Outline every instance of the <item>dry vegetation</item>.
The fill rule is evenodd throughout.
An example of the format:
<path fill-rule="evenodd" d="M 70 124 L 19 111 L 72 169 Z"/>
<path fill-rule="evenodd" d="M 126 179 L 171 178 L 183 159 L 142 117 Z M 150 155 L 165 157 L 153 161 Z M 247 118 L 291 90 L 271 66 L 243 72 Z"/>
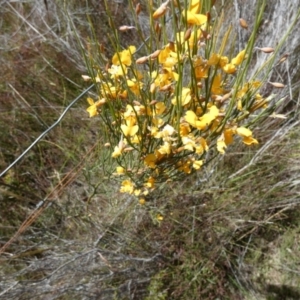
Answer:
<path fill-rule="evenodd" d="M 63 121 L 35 147 L 22 161 L 0 180 L 0 246 L 4 245 L 41 200 L 51 193 L 49 204 L 36 221 L 7 248 L 0 258 L 0 299 L 243 299 L 300 299 L 300 293 L 300 225 L 299 108 L 299 44 L 293 40 L 282 51 L 290 53 L 288 61 L 273 72 L 272 80 L 279 78 L 288 85 L 280 94 L 287 97 L 279 112 L 289 115 L 287 120 L 268 119 L 256 133 L 261 143 L 257 148 L 232 147 L 224 158 L 205 170 L 200 177 L 191 177 L 182 182 L 162 188 L 142 207 L 136 199 L 120 194 L 112 181 L 105 177 L 99 157 L 107 154 L 100 148 L 101 139 L 95 119 L 90 120 L 85 112 L 86 104 L 84 99 L 72 108 Z M 1 62 L 0 77 L 0 165 L 2 170 L 21 154 L 24 149 L 56 120 L 64 109 L 86 86 L 80 77 L 85 70 L 78 38 L 87 49 L 92 34 L 90 24 L 94 24 L 95 35 L 103 44 L 107 58 L 113 51 L 109 45 L 109 24 L 100 1 L 68 1 L 68 7 L 63 1 L 1 2 L 0 7 L 0 58 Z M 117 25 L 129 23 L 126 2 L 110 1 Z M 136 42 L 136 37 L 126 32 L 122 37 L 123 46 Z M 159 213 L 164 216 L 163 222 L 157 222 L 155 216 Z M 262 29 L 269 33 L 268 24 L 264 23 Z M 276 15 L 269 11 L 268 19 Z M 264 39 L 262 32 L 259 43 Z M 69 183 L 63 179 L 72 178 Z"/>

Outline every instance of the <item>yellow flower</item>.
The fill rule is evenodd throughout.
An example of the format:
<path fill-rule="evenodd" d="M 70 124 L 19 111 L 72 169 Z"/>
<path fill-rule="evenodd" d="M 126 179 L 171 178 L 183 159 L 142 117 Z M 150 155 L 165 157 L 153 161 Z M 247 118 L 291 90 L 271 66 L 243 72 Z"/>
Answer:
<path fill-rule="evenodd" d="M 222 82 L 222 78 L 221 74 L 218 74 L 214 76 L 211 90 L 213 94 L 215 94 L 219 95 L 224 93 L 224 91 L 222 87 L 221 88 Z"/>
<path fill-rule="evenodd" d="M 167 154 L 168 156 L 171 152 L 171 144 L 168 142 L 163 142 L 165 143 L 161 146 L 160 147 L 158 150 L 158 152 L 162 154 Z"/>
<path fill-rule="evenodd" d="M 243 143 L 247 145 L 256 144 L 258 144 L 258 141 L 252 137 L 252 131 L 244 127 L 232 127 L 234 128 L 229 128 L 225 129 L 223 133 L 217 141 L 217 147 L 218 151 L 222 154 L 224 154 L 227 147 L 227 146 L 233 142 L 233 134 L 237 134 L 243 138 Z"/>
<path fill-rule="evenodd" d="M 117 174 L 120 175 L 125 174 L 125 169 L 122 167 L 118 166 L 116 169 Z"/>
<path fill-rule="evenodd" d="M 262 108 L 266 108 L 268 103 L 268 99 L 262 98 L 263 97 L 259 94 L 256 94 L 255 96 L 256 100 L 255 101 L 249 110 L 250 114 L 251 113 L 258 109 Z"/>
<path fill-rule="evenodd" d="M 225 64 L 222 66 L 221 66 L 224 72 L 228 74 L 232 74 L 236 72 L 237 68 L 236 67 L 240 65 L 245 58 L 246 54 L 246 51 L 244 50 L 239 53 L 238 54 L 235 58 L 232 59 L 230 63 Z"/>
<path fill-rule="evenodd" d="M 127 193 L 132 194 L 134 191 L 134 184 L 129 180 L 124 180 L 121 185 L 120 192 L 123 193 Z"/>
<path fill-rule="evenodd" d="M 195 149 L 197 154 L 202 154 L 204 151 L 208 151 L 209 148 L 206 141 L 203 137 L 198 137 L 196 140 L 196 147 Z"/>
<path fill-rule="evenodd" d="M 208 74 L 209 67 L 207 63 L 200 57 L 197 57 L 194 61 L 193 63 L 194 67 L 195 76 L 197 80 L 199 80 L 203 78 L 207 78 Z"/>
<path fill-rule="evenodd" d="M 227 145 L 231 144 L 233 141 L 233 139 L 234 129 L 230 128 L 229 129 L 225 129 L 223 135 L 224 133 L 224 140 L 226 144 Z"/>
<path fill-rule="evenodd" d="M 200 130 L 206 129 L 217 117 L 219 113 L 219 109 L 214 105 L 213 105 L 209 108 L 209 112 L 203 115 L 202 117 L 198 118 L 196 114 L 194 112 L 190 110 L 186 112 L 185 119 L 190 125 Z"/>
<path fill-rule="evenodd" d="M 127 80 L 127 85 L 130 89 L 135 95 L 140 95 L 140 91 L 143 85 L 142 82 L 136 82 L 136 80 L 134 79 L 130 80 Z"/>
<path fill-rule="evenodd" d="M 159 115 L 163 114 L 166 109 L 166 107 L 164 103 L 163 102 L 159 102 L 155 104 L 155 112 L 158 116 Z"/>
<path fill-rule="evenodd" d="M 202 137 L 195 138 L 193 134 L 190 134 L 190 135 L 182 137 L 183 148 L 190 151 L 194 151 L 198 154 L 202 154 L 203 152 L 208 150 L 208 147 L 205 139 Z"/>
<path fill-rule="evenodd" d="M 171 45 L 169 44 L 167 44 L 164 49 L 160 51 L 158 58 L 159 63 L 163 65 L 166 68 L 171 68 L 175 65 L 177 64 L 178 60 L 177 53 L 173 51 L 172 52 Z"/>
<path fill-rule="evenodd" d="M 139 144 L 141 140 L 141 137 L 137 135 L 134 135 L 133 138 L 132 136 L 130 140 L 132 144 Z"/>
<path fill-rule="evenodd" d="M 219 64 L 220 59 L 220 55 L 219 55 L 215 53 L 213 53 L 207 62 L 208 65 L 210 66 L 214 66 Z"/>
<path fill-rule="evenodd" d="M 180 123 L 180 135 L 181 137 L 186 136 L 190 133 L 191 130 L 189 124 L 185 122 L 184 123 Z"/>
<path fill-rule="evenodd" d="M 159 213 L 156 217 L 156 218 L 159 222 L 163 220 L 164 219 L 162 215 L 160 214 Z"/>
<path fill-rule="evenodd" d="M 188 136 L 183 136 L 182 138 L 182 142 L 184 146 L 184 148 L 185 150 L 194 151 L 194 149 L 196 146 L 196 144 L 194 136 L 192 134 Z"/>
<path fill-rule="evenodd" d="M 93 105 L 89 106 L 86 110 L 89 114 L 89 116 L 90 118 L 95 116 L 99 114 L 98 110 L 96 105 Z"/>
<path fill-rule="evenodd" d="M 90 117 L 93 117 L 99 114 L 98 109 L 100 107 L 105 103 L 105 99 L 104 98 L 99 100 L 95 102 L 94 101 L 92 98 L 88 97 L 87 100 L 90 105 L 87 109 L 86 109 L 89 114 Z"/>
<path fill-rule="evenodd" d="M 117 147 L 119 146 L 115 146 L 114 150 L 112 154 L 113 159 L 114 158 L 118 157 L 122 154 L 123 150 L 124 149 Z"/>
<path fill-rule="evenodd" d="M 124 112 L 123 116 L 126 121 L 127 118 L 134 117 L 135 117 L 135 113 L 134 108 L 133 106 L 128 104 L 126 107 L 126 111 Z"/>
<path fill-rule="evenodd" d="M 108 69 L 108 73 L 112 74 L 111 75 L 111 78 L 114 79 L 115 79 L 121 76 L 125 76 L 127 73 L 127 68 L 122 68 L 122 66 L 120 65 L 112 65 L 111 68 Z"/>
<path fill-rule="evenodd" d="M 140 198 L 139 201 L 140 206 L 141 205 L 145 205 L 146 201 L 145 198 Z"/>
<path fill-rule="evenodd" d="M 137 133 L 139 128 L 138 125 L 135 125 L 136 121 L 136 118 L 132 116 L 130 116 L 126 118 L 126 125 L 124 124 L 121 125 L 121 128 L 125 136 L 133 136 Z"/>
<path fill-rule="evenodd" d="M 190 5 L 188 10 L 191 12 L 196 14 L 200 12 L 201 8 L 201 1 L 197 0 L 191 0 Z"/>
<path fill-rule="evenodd" d="M 156 158 L 156 162 L 158 163 L 162 161 L 165 156 L 165 154 L 160 153 L 157 149 L 154 151 Z"/>
<path fill-rule="evenodd" d="M 223 66 L 225 67 L 222 68 L 224 72 L 228 74 L 232 74 L 236 72 L 236 66 L 234 64 L 230 63 Z"/>
<path fill-rule="evenodd" d="M 103 82 L 101 82 L 101 94 L 107 96 L 105 97 L 109 96 L 113 98 L 119 97 L 123 99 L 127 98 L 127 92 L 126 90 L 122 91 L 118 88 L 109 83 Z"/>
<path fill-rule="evenodd" d="M 153 177 L 149 177 L 146 183 L 145 182 L 145 187 L 152 188 L 154 188 L 155 179 Z"/>
<path fill-rule="evenodd" d="M 155 137 L 156 136 L 158 135 L 159 131 L 159 129 L 155 126 L 150 126 L 152 127 L 148 127 L 148 129 L 150 132 L 151 136 Z"/>
<path fill-rule="evenodd" d="M 222 69 L 225 65 L 227 65 L 229 61 L 228 57 L 224 56 L 221 56 L 219 61 L 219 65 Z"/>
<path fill-rule="evenodd" d="M 167 59 L 172 51 L 171 50 L 169 46 L 169 44 L 162 50 L 160 51 L 162 52 L 160 52 L 158 57 L 159 63 L 163 64 Z"/>
<path fill-rule="evenodd" d="M 142 191 L 140 189 L 136 189 L 135 188 L 134 193 L 135 196 L 139 196 L 140 195 Z"/>
<path fill-rule="evenodd" d="M 191 167 L 190 169 L 191 161 L 189 160 L 181 162 L 178 163 L 178 169 L 179 171 L 183 171 L 184 173 L 189 174 L 191 173 Z"/>
<path fill-rule="evenodd" d="M 147 155 L 146 156 L 144 159 L 144 163 L 151 168 L 155 168 L 156 167 L 156 163 L 155 165 L 157 159 L 155 154 L 153 153 L 151 153 Z"/>
<path fill-rule="evenodd" d="M 239 66 L 241 64 L 244 59 L 246 55 L 246 51 L 244 49 L 243 51 L 239 52 L 237 56 L 231 60 L 231 64 L 235 64 L 233 65 Z"/>
<path fill-rule="evenodd" d="M 182 91 L 181 100 L 179 97 L 180 103 L 183 107 L 184 106 L 188 104 L 191 100 L 192 96 L 191 98 L 191 92 L 189 88 L 183 88 Z M 175 96 L 171 101 L 173 105 L 176 105 L 177 104 L 177 100 Z"/>
<path fill-rule="evenodd" d="M 225 144 L 224 138 L 222 135 L 217 141 L 217 149 L 221 154 L 225 154 L 225 150 L 227 147 L 226 142 Z"/>
<path fill-rule="evenodd" d="M 112 63 L 117 66 L 121 64 L 128 66 L 130 66 L 132 62 L 132 53 L 133 55 L 136 50 L 136 47 L 134 46 L 128 46 L 130 47 L 126 50 L 124 50 L 115 54 L 112 59 Z"/>
<path fill-rule="evenodd" d="M 117 146 L 116 145 L 112 154 L 112 157 L 115 158 L 120 156 L 123 152 L 126 146 L 126 145 L 122 139 Z"/>
<path fill-rule="evenodd" d="M 168 125 L 165 125 L 163 129 L 161 130 L 163 131 L 158 132 L 153 136 L 156 138 L 163 138 L 165 140 L 172 136 L 174 134 L 175 130 L 171 125 L 167 124 Z"/>
<path fill-rule="evenodd" d="M 197 14 L 191 11 L 186 11 L 188 12 L 183 11 L 182 13 L 183 17 L 186 17 L 187 21 L 188 24 L 199 25 L 204 25 L 207 21 L 207 16 L 202 14 Z"/>
<path fill-rule="evenodd" d="M 203 161 L 201 160 L 195 160 L 193 163 L 193 168 L 197 170 L 199 170 L 203 164 Z"/>
<path fill-rule="evenodd" d="M 258 144 L 258 141 L 252 137 L 252 131 L 244 127 L 240 127 L 236 129 L 236 133 L 242 137 L 243 139 L 243 143 L 247 144 L 245 145 Z"/>
<path fill-rule="evenodd" d="M 247 92 L 252 90 L 253 88 L 254 90 L 261 86 L 261 82 L 259 81 L 254 81 L 252 82 L 247 83 L 238 91 L 237 96 L 238 98 L 242 98 Z"/>
<path fill-rule="evenodd" d="M 237 102 L 237 109 L 240 111 L 242 111 L 243 108 L 242 101 L 240 98 Z"/>
<path fill-rule="evenodd" d="M 151 77 L 155 80 L 154 81 L 155 86 L 162 88 L 161 89 L 167 86 L 171 86 L 169 85 L 172 84 L 173 80 L 178 81 L 179 75 L 175 72 L 173 72 L 171 68 L 164 67 L 160 74 L 157 74 L 157 71 L 154 71 L 151 73 Z M 150 89 L 152 88 L 152 92 L 156 88 L 152 86 Z"/>
<path fill-rule="evenodd" d="M 161 127 L 164 123 L 163 119 L 155 117 L 155 118 L 152 119 L 153 124 L 157 127 Z"/>

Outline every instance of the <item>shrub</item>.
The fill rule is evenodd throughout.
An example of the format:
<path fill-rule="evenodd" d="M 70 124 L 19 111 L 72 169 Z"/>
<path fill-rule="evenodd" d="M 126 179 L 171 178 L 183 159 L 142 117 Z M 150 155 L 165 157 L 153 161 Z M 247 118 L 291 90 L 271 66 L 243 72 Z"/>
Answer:
<path fill-rule="evenodd" d="M 96 84 L 98 92 L 98 99 L 88 98 L 89 106 L 87 110 L 90 117 L 99 116 L 106 143 L 102 146 L 109 147 L 113 161 L 109 163 L 108 173 L 123 178 L 120 191 L 143 197 L 153 190 L 161 183 L 179 180 L 184 177 L 197 171 L 220 155 L 224 155 L 227 147 L 235 141 L 241 141 L 248 146 L 259 144 L 253 136 L 252 130 L 262 119 L 274 112 L 276 105 L 271 96 L 262 96 L 259 91 L 267 82 L 268 70 L 273 63 L 276 52 L 273 48 L 265 47 L 258 50 L 272 54 L 260 71 L 249 77 L 248 73 L 254 49 L 255 37 L 261 21 L 265 1 L 261 1 L 252 33 L 247 44 L 243 50 L 237 53 L 231 27 L 223 30 L 224 14 L 218 15 L 214 7 L 214 1 L 175 1 L 168 0 L 160 5 L 152 14 L 149 3 L 149 36 L 145 37 L 138 23 L 138 16 L 141 11 L 140 3 L 134 8 L 131 0 L 130 7 L 136 23 L 115 28 L 112 15 L 107 6 L 107 10 L 111 23 L 113 35 L 112 43 L 116 51 L 111 60 L 90 68 L 92 78 Z M 122 50 L 118 31 L 135 30 L 143 43 L 138 49 L 134 45 Z M 240 19 L 240 26 L 248 28 L 246 21 Z M 283 87 L 282 83 L 271 83 L 276 87 Z M 143 46 L 146 55 L 140 55 Z M 111 170 L 110 166 L 116 166 L 115 172 Z"/>

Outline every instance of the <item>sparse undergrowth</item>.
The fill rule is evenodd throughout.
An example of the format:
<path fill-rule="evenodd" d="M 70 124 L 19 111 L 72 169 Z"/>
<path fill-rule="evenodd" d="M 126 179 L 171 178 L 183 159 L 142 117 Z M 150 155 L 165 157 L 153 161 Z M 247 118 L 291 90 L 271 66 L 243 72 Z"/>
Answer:
<path fill-rule="evenodd" d="M 54 197 L 51 204 L 31 227 L 13 243 L 0 259 L 0 299 L 120 299 L 283 299 L 299 299 L 300 271 L 298 262 L 300 234 L 299 213 L 299 145 L 298 102 L 296 96 L 282 106 L 282 113 L 292 112 L 290 121 L 282 122 L 267 120 L 255 134 L 262 144 L 258 152 L 241 146 L 230 147 L 228 155 L 206 170 L 203 176 L 195 175 L 177 184 L 170 184 L 160 189 L 142 205 L 136 203 L 136 199 L 120 194 L 116 185 L 104 177 L 99 161 L 102 141 L 95 130 L 96 122 L 82 118 L 82 111 L 73 110 L 61 126 L 39 145 L 2 183 L 10 186 L 1 185 L 1 244 L 7 241 L 38 202 L 59 183 L 63 192 Z M 1 167 L 5 166 L 38 134 L 55 119 L 67 101 L 78 93 L 79 87 L 70 83 L 62 74 L 75 81 L 80 77 L 77 69 L 64 58 L 59 60 L 49 44 L 39 49 L 45 59 L 52 59 L 55 67 L 60 68 L 60 75 L 50 67 L 43 70 L 45 63 L 35 56 L 25 59 L 26 65 L 19 69 L 6 50 L 5 54 L 12 73 L 2 72 L 1 77 L 15 88 L 19 94 L 8 85 L 1 87 L 1 104 L 3 108 L 0 124 L 5 134 L 1 136 Z M 62 179 L 78 163 L 96 140 L 100 142 L 91 154 L 84 160 L 84 166 L 72 183 L 64 187 Z M 297 85 L 299 74 L 293 71 L 297 64 L 296 53 L 291 58 L 291 91 L 297 95 Z M 39 70 L 40 77 L 27 75 L 29 66 L 34 71 Z M 9 27 L 8 33 L 17 31 L 22 34 L 23 23 L 13 30 Z M 32 56 L 32 43 L 24 51 Z M 41 105 L 41 98 L 50 102 L 47 107 Z M 61 84 L 65 90 L 65 96 L 61 96 Z M 162 222 L 157 219 L 158 214 L 164 217 Z M 17 47 L 13 55 L 19 56 Z M 8 73 L 15 78 L 11 82 Z M 114 12 L 119 12 L 117 3 Z M 51 102 L 54 95 L 58 100 Z M 83 25 L 78 18 L 78 25 Z"/>

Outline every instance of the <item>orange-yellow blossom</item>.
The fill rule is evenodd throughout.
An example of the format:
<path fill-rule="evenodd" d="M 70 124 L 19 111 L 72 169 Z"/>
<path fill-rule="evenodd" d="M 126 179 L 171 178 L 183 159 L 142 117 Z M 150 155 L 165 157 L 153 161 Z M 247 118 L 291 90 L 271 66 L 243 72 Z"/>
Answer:
<path fill-rule="evenodd" d="M 161 154 L 165 155 L 169 155 L 172 151 L 172 148 L 170 143 L 166 141 L 165 141 L 163 145 L 158 148 L 160 149 L 156 150 Z"/>
<path fill-rule="evenodd" d="M 231 144 L 233 141 L 233 136 L 236 132 L 234 128 L 228 128 L 224 130 L 222 134 L 217 141 L 217 149 L 221 154 L 225 154 L 225 150 L 227 147 L 227 145 Z"/>
<path fill-rule="evenodd" d="M 123 193 L 127 193 L 132 194 L 134 191 L 134 184 L 129 180 L 124 180 L 121 185 L 120 192 Z"/>
<path fill-rule="evenodd" d="M 214 76 L 212 85 L 211 90 L 213 94 L 220 95 L 224 93 L 224 91 L 222 87 L 222 76 L 220 73 Z"/>
<path fill-rule="evenodd" d="M 247 128 L 243 127 L 239 127 L 236 129 L 236 133 L 243 138 L 243 143 L 247 145 L 256 144 L 258 144 L 258 141 L 252 137 L 252 131 Z"/>
<path fill-rule="evenodd" d="M 207 16 L 202 14 L 197 14 L 191 11 L 183 11 L 182 13 L 183 17 L 186 17 L 186 20 L 188 24 L 197 25 L 204 25 L 207 21 Z"/>
<path fill-rule="evenodd" d="M 155 113 L 158 115 L 160 115 L 164 113 L 166 109 L 166 107 L 164 103 L 163 102 L 159 102 L 155 104 Z"/>
<path fill-rule="evenodd" d="M 95 102 L 92 98 L 88 97 L 87 100 L 90 105 L 87 109 L 86 109 L 89 114 L 90 117 L 94 117 L 94 116 L 98 115 L 98 111 L 99 107 L 100 107 L 107 101 L 103 98 L 104 99 L 99 99 L 99 100 Z"/>
<path fill-rule="evenodd" d="M 172 136 L 175 132 L 175 129 L 170 125 L 168 124 L 164 126 L 164 128 L 160 131 L 156 133 L 155 133 L 154 137 L 156 138 L 160 138 L 167 139 Z"/>
<path fill-rule="evenodd" d="M 201 1 L 197 0 L 191 0 L 189 7 L 189 9 L 187 9 L 191 12 L 196 14 L 200 12 L 201 8 Z"/>
<path fill-rule="evenodd" d="M 237 69 L 235 68 L 238 66 L 242 63 L 246 56 L 246 50 L 242 50 L 236 57 L 232 59 L 230 63 L 228 63 L 222 67 L 224 72 L 228 74 L 232 74 L 236 72 Z"/>
<path fill-rule="evenodd" d="M 180 122 L 179 133 L 181 137 L 186 136 L 191 132 L 191 129 L 189 124 L 185 122 L 182 122 L 181 124 Z"/>
<path fill-rule="evenodd" d="M 196 79 L 199 80 L 203 78 L 207 78 L 208 74 L 209 66 L 201 57 L 197 57 L 194 61 L 193 63 L 195 75 Z"/>
<path fill-rule="evenodd" d="M 119 77 L 124 76 L 127 74 L 127 70 L 126 66 L 125 68 L 120 65 L 112 65 L 111 68 L 108 69 L 108 73 L 111 74 L 111 78 L 113 79 L 117 79 Z"/>
<path fill-rule="evenodd" d="M 182 98 L 178 97 L 179 103 L 180 105 L 184 106 L 188 104 L 191 100 L 192 99 L 191 94 L 191 92 L 189 88 L 182 88 L 182 92 L 181 97 Z M 174 97 L 171 101 L 171 102 L 173 105 L 177 105 L 177 97 Z"/>
<path fill-rule="evenodd" d="M 133 55 L 136 50 L 136 47 L 134 46 L 129 46 L 129 48 L 120 52 L 119 52 L 115 54 L 114 55 L 112 59 L 112 63 L 117 66 L 121 64 L 128 66 L 130 66 L 132 62 L 132 53 Z"/>
<path fill-rule="evenodd" d="M 217 147 L 218 151 L 222 154 L 225 154 L 225 150 L 227 147 L 227 145 L 231 144 L 233 141 L 233 136 L 236 134 L 242 137 L 243 139 L 243 143 L 247 145 L 258 144 L 258 141 L 254 138 L 252 136 L 252 131 L 249 129 L 244 127 L 240 127 L 236 128 L 237 127 L 233 128 L 229 128 L 225 129 L 223 133 L 219 138 L 217 142 Z"/>
<path fill-rule="evenodd" d="M 147 157 L 144 158 L 144 162 L 147 166 L 151 168 L 155 168 L 156 166 L 157 157 L 156 156 L 154 153 L 151 153 L 145 156 Z"/>
<path fill-rule="evenodd" d="M 231 63 L 237 66 L 238 66 L 242 63 L 245 58 L 246 54 L 246 50 L 241 50 L 243 51 L 239 52 L 237 56 L 231 60 Z"/>
<path fill-rule="evenodd" d="M 158 58 L 159 63 L 163 65 L 164 67 L 168 68 L 172 67 L 177 64 L 178 60 L 178 58 L 177 53 L 172 50 L 171 47 L 170 43 L 166 45 L 164 49 L 160 51 Z"/>
<path fill-rule="evenodd" d="M 119 166 L 117 168 L 116 166 L 116 171 L 118 175 L 126 174 L 125 173 L 125 169 L 123 167 Z"/>
<path fill-rule="evenodd" d="M 177 164 L 178 168 L 179 171 L 183 171 L 184 173 L 189 174 L 191 173 L 191 162 L 192 164 L 191 160 L 187 160 L 185 161 L 181 161 Z"/>
<path fill-rule="evenodd" d="M 155 178 L 151 177 L 149 177 L 147 181 L 144 185 L 146 187 L 150 188 L 154 188 L 155 180 Z"/>
<path fill-rule="evenodd" d="M 192 165 L 194 169 L 199 170 L 203 164 L 203 161 L 201 160 L 194 160 Z"/>
<path fill-rule="evenodd" d="M 127 80 L 127 85 L 130 89 L 135 95 L 140 95 L 140 91 L 143 85 L 144 84 L 140 81 L 138 81 L 138 82 L 134 79 L 130 80 Z"/>
<path fill-rule="evenodd" d="M 121 140 L 117 146 L 116 145 L 112 154 L 112 157 L 115 158 L 119 157 L 123 153 L 126 146 L 126 145 L 125 141 Z"/>
<path fill-rule="evenodd" d="M 136 121 L 136 118 L 132 116 L 131 116 L 126 119 L 126 125 L 124 124 L 121 125 L 121 128 L 125 136 L 134 136 L 138 131 L 138 125 L 135 125 Z"/>
<path fill-rule="evenodd" d="M 208 110 L 208 112 L 201 117 L 199 119 L 198 117 L 194 112 L 190 110 L 186 112 L 185 119 L 191 126 L 200 130 L 206 129 L 217 117 L 219 113 L 219 109 L 214 105 L 212 105 Z"/>

